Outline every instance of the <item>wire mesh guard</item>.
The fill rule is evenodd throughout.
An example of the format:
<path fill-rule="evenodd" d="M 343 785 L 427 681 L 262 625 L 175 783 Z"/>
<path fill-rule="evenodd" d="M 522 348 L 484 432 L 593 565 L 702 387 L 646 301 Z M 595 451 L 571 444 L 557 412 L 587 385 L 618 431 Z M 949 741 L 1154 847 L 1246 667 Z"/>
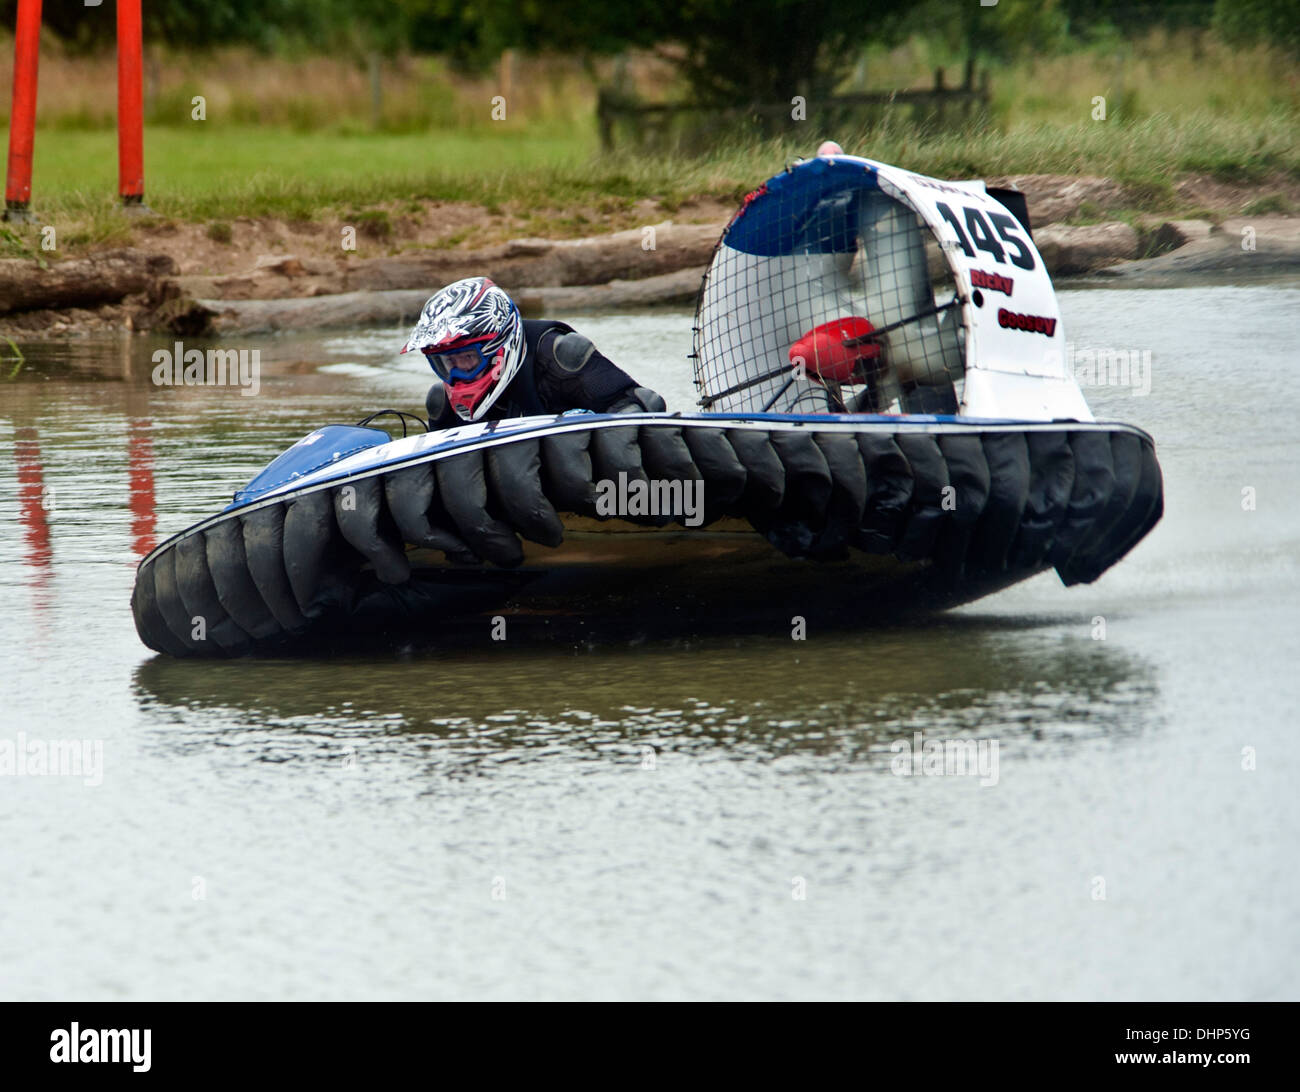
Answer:
<path fill-rule="evenodd" d="M 932 234 L 902 193 L 882 190 L 875 174 L 864 170 L 830 170 L 823 159 L 798 165 L 751 195 L 720 241 L 701 291 L 694 330 L 695 380 L 702 408 L 712 412 L 841 413 L 956 413 L 962 397 L 966 334 L 956 281 Z M 927 260 L 927 241 L 936 260 Z"/>

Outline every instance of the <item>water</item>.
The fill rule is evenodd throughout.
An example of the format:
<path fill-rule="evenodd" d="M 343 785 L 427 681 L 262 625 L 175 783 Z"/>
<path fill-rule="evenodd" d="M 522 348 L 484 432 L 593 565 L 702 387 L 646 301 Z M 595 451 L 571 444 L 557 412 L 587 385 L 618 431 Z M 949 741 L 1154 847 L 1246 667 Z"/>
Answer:
<path fill-rule="evenodd" d="M 1292 495 L 1300 404 L 1293 363 L 1300 285 L 1063 292 L 1067 333 L 1078 346 L 1152 349 L 1152 393 L 1109 387 L 1086 392 L 1098 415 L 1136 422 L 1156 435 L 1166 476 L 1167 516 L 1148 539 L 1093 587 L 1066 589 L 1050 574 L 927 624 L 793 642 L 789 635 L 607 648 L 510 648 L 312 662 L 181 663 L 152 656 L 135 637 L 128 602 L 135 560 L 156 541 L 219 507 L 265 460 L 316 424 L 388 405 L 417 409 L 427 381 L 422 366 L 391 354 L 400 331 L 263 340 L 261 394 L 150 386 L 151 340 L 26 345 L 27 364 L 0 363 L 0 647 L 4 648 L 0 738 L 102 740 L 102 784 L 75 777 L 0 776 L 0 996 L 7 998 L 1297 998 L 1300 957 L 1296 724 L 1300 521 Z M 680 407 L 690 404 L 687 313 L 576 319 L 608 353 Z M 894 775 L 890 743 L 917 733 L 998 741 L 998 780 Z"/>

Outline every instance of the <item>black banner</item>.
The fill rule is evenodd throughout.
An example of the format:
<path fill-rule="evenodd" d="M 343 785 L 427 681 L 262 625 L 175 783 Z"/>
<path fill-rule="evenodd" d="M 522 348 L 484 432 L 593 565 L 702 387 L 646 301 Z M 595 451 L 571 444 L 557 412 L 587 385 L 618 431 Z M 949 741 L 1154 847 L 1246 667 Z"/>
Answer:
<path fill-rule="evenodd" d="M 840 1041 L 819 1013 L 816 1039 L 787 1005 L 780 1016 L 783 1034 L 718 1038 L 706 1060 L 699 1035 L 688 1045 L 653 1024 L 637 1033 L 620 1013 L 618 1031 L 600 1028 L 599 1017 L 564 1049 L 568 1065 L 610 1077 L 625 1071 L 615 1059 L 620 1053 L 639 1072 L 656 1060 L 679 1072 L 689 1053 L 691 1071 L 760 1067 L 770 1078 L 773 1065 L 807 1073 L 811 1067 L 840 1070 L 848 1058 L 892 1058 L 891 1068 L 912 1067 L 929 1079 L 941 1073 L 1052 1076 L 1145 1071 L 1212 1071 L 1219 1079 L 1232 1079 L 1224 1070 L 1285 1073 L 1287 1035 L 1283 1026 L 1293 1015 L 1282 1006 L 1253 1004 L 924 1004 L 876 1004 L 845 1016 L 862 1023 L 850 1041 Z M 14 1077 L 40 1080 L 71 1075 L 92 1082 L 108 1077 L 135 1081 L 232 1078 L 284 1073 L 299 1079 L 373 1078 L 377 1072 L 429 1067 L 428 1073 L 483 1065 L 492 1076 L 503 1072 L 502 1059 L 518 1058 L 533 1071 L 557 1066 L 556 1042 L 544 1019 L 528 1016 L 528 1032 L 500 1028 L 512 1042 L 488 1047 L 483 1026 L 471 1038 L 462 1034 L 462 1016 L 444 1004 L 436 1013 L 415 1005 L 295 1004 L 10 1004 L 1 1034 L 8 1087 Z"/>

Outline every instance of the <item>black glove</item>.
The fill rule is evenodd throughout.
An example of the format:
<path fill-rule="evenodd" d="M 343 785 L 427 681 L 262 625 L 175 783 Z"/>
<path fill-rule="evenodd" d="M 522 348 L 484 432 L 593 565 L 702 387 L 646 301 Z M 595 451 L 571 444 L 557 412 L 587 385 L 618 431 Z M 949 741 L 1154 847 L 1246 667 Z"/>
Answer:
<path fill-rule="evenodd" d="M 429 431 L 437 431 L 466 423 L 452 409 L 443 383 L 435 382 L 429 389 L 426 398 L 426 408 L 429 418 Z"/>
<path fill-rule="evenodd" d="M 615 413 L 667 412 L 667 405 L 663 397 L 649 388 L 637 386 L 629 388 L 610 405 L 607 412 Z"/>

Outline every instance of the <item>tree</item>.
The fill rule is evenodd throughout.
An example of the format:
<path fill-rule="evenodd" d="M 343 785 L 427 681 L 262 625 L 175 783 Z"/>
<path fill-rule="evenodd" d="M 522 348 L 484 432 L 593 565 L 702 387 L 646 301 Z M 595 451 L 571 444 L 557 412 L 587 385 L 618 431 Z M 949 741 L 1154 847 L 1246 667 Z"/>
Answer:
<path fill-rule="evenodd" d="M 666 7 L 665 36 L 680 43 L 686 51 L 680 65 L 698 101 L 710 105 L 740 107 L 751 103 L 788 101 L 795 94 L 819 98 L 830 94 L 867 40 L 885 34 L 896 22 L 896 17 L 910 5 L 906 0 L 751 0 L 745 4 L 727 0 L 682 0 Z"/>

